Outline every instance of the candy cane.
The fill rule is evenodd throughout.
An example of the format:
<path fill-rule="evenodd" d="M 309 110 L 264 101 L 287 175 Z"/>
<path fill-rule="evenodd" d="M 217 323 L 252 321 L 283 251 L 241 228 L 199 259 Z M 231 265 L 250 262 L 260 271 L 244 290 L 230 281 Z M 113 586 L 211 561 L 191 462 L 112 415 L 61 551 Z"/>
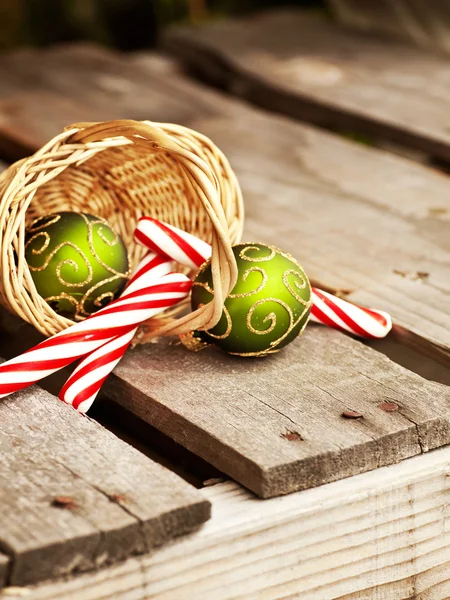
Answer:
<path fill-rule="evenodd" d="M 383 338 L 388 334 L 392 327 L 391 317 L 388 313 L 373 309 L 364 308 L 346 301 L 312 286 L 312 299 L 311 320 L 365 338 Z M 191 268 L 200 267 L 211 255 L 211 246 L 205 242 L 186 232 L 151 217 L 142 217 L 139 221 L 135 233 L 135 239 L 145 246 L 178 262 Z"/>
<path fill-rule="evenodd" d="M 80 357 L 90 353 L 117 337 L 129 333 L 139 324 L 178 302 L 187 296 L 193 283 L 182 274 L 171 273 L 162 277 L 156 281 L 148 281 L 145 271 L 140 280 L 140 287 L 131 291 L 124 297 L 119 298 L 84 321 L 76 324 L 67 330 L 63 331 L 44 341 L 22 355 L 0 365 L 0 397 L 4 397 L 29 385 L 66 366 Z M 137 280 L 133 283 L 137 285 Z"/>
<path fill-rule="evenodd" d="M 311 320 L 318 323 L 344 331 L 363 338 L 374 339 L 384 338 L 388 334 L 392 327 L 392 321 L 390 315 L 383 311 L 363 307 L 353 304 L 317 288 L 312 287 L 312 299 L 313 303 L 311 311 Z"/>
<path fill-rule="evenodd" d="M 116 337 L 85 357 L 73 372 L 60 391 L 59 398 L 72 406 L 80 412 L 85 413 L 90 408 L 98 394 L 105 380 L 124 355 L 127 350 L 137 331 L 137 326 L 130 331 Z M 140 263 L 121 296 L 122 299 L 139 288 L 143 274 L 146 278 L 146 281 L 151 280 L 156 281 L 171 272 L 172 261 L 150 252 Z"/>
<path fill-rule="evenodd" d="M 137 328 L 133 328 L 131 331 L 115 338 L 87 356 L 74 371 L 60 391 L 59 398 L 68 404 L 72 405 L 79 413 L 86 413 L 93 403 L 100 390 L 103 383 L 114 368 L 124 355 L 134 337 Z"/>
<path fill-rule="evenodd" d="M 157 253 L 166 256 L 179 263 L 193 269 L 198 268 L 207 260 L 211 257 L 212 249 L 210 245 L 197 237 L 182 230 L 151 217 L 141 217 L 135 230 L 135 238 L 138 242 Z"/>

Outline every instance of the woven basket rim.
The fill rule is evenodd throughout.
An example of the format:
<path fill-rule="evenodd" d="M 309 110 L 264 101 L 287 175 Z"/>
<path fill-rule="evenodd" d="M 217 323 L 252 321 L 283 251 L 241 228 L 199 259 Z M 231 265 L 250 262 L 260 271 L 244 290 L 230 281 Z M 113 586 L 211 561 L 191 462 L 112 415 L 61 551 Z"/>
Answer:
<path fill-rule="evenodd" d="M 225 299 L 235 285 L 237 268 L 231 246 L 240 240 L 243 224 L 243 201 L 237 178 L 224 155 L 209 138 L 189 128 L 169 123 L 155 123 L 148 121 L 115 120 L 95 123 L 78 123 L 68 126 L 32 155 L 13 164 L 0 177 L 0 249 L 2 276 L 0 283 L 0 299 L 3 305 L 30 323 L 45 335 L 52 335 L 72 325 L 73 321 L 56 313 L 38 293 L 24 256 L 25 218 L 36 194 L 68 169 L 79 169 L 88 161 L 112 148 L 121 148 L 132 145 L 136 152 L 148 151 L 176 162 L 190 190 L 210 223 L 212 230 L 212 256 L 211 260 L 215 293 L 212 302 L 178 319 L 168 318 L 160 326 L 148 328 L 138 341 L 147 341 L 156 335 L 183 334 L 198 329 L 210 329 L 220 320 Z"/>

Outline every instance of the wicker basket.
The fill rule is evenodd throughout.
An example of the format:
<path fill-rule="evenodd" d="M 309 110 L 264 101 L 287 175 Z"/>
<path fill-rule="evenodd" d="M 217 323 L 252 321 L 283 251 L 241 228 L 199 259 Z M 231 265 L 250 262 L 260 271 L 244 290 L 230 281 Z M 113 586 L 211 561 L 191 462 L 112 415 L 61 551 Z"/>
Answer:
<path fill-rule="evenodd" d="M 243 204 L 238 182 L 226 158 L 210 140 L 197 132 L 177 125 L 122 120 L 99 123 L 80 123 L 67 128 L 33 155 L 14 164 L 0 178 L 0 245 L 1 267 L 0 296 L 2 304 L 46 335 L 52 335 L 72 325 L 73 321 L 57 314 L 37 292 L 24 257 L 24 238 L 27 225 L 38 216 L 64 210 L 86 212 L 105 218 L 123 238 L 129 249 L 132 267 L 142 258 L 146 250 L 133 242 L 133 232 L 138 219 L 145 214 L 159 218 L 213 243 L 212 268 L 216 294 L 213 302 L 178 319 L 169 318 L 157 321 L 164 324 L 141 337 L 144 342 L 155 335 L 184 333 L 201 327 L 210 328 L 220 319 L 224 299 L 235 285 L 236 265 L 230 246 L 240 240 L 243 222 Z"/>

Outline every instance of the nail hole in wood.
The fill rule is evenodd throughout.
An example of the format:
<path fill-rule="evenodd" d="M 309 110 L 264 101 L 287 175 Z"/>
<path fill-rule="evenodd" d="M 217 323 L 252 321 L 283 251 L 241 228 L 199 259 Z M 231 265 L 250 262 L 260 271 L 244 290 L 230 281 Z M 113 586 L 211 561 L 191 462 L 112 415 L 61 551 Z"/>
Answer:
<path fill-rule="evenodd" d="M 109 497 L 111 501 L 119 504 L 128 502 L 128 498 L 124 495 L 116 493 L 109 496 Z"/>
<path fill-rule="evenodd" d="M 288 441 L 303 441 L 302 437 L 298 432 L 294 431 L 287 431 L 279 436 Z"/>
<path fill-rule="evenodd" d="M 72 498 L 68 496 L 58 496 L 52 499 L 51 505 L 57 508 L 64 508 L 69 510 L 73 510 L 77 508 L 77 504 L 75 500 Z"/>

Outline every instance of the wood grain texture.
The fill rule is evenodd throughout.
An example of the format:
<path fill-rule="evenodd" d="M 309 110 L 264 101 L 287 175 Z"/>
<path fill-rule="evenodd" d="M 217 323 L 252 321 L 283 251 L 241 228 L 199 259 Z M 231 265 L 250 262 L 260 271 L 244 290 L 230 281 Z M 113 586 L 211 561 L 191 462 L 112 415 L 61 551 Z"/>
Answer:
<path fill-rule="evenodd" d="M 11 160 L 23 157 L 33 152 L 71 123 L 83 121 L 99 121 L 124 118 L 140 120 L 148 119 L 161 122 L 175 122 L 185 124 L 195 115 L 217 114 L 218 109 L 212 101 L 198 93 L 198 86 L 177 82 L 177 68 L 173 62 L 154 54 L 146 53 L 144 66 L 140 65 L 140 55 L 124 55 L 86 44 L 74 44 L 42 50 L 27 50 L 0 55 L 0 75 L 2 82 L 0 89 L 0 155 Z"/>
<path fill-rule="evenodd" d="M 190 125 L 210 136 L 226 153 L 236 171 L 244 191 L 247 213 L 246 239 L 256 239 L 282 246 L 300 259 L 312 279 L 325 288 L 344 291 L 350 299 L 388 310 L 394 315 L 397 335 L 448 363 L 450 342 L 449 272 L 450 268 L 448 177 L 384 152 L 364 147 L 272 115 L 266 115 L 181 78 L 170 62 L 156 60 L 154 55 L 141 54 L 128 59 L 139 71 L 141 79 L 156 85 L 162 79 L 167 80 L 178 105 L 188 104 L 191 111 L 186 118 Z M 301 481 L 301 469 L 297 466 L 305 457 L 285 448 L 287 441 L 279 436 L 292 428 L 289 418 L 281 416 L 272 435 L 282 447 L 274 452 L 281 464 L 265 463 L 256 468 L 252 461 L 266 441 L 255 434 L 257 446 L 250 452 L 255 440 L 251 436 L 247 446 L 244 437 L 253 434 L 233 429 L 242 412 L 239 405 L 228 427 L 227 437 L 219 440 L 229 461 L 215 451 L 216 434 L 207 429 L 213 421 L 219 434 L 223 433 L 212 413 L 206 412 L 206 427 L 199 416 L 209 407 L 183 406 L 183 418 L 193 418 L 191 423 L 175 420 L 164 396 L 153 396 L 161 391 L 142 381 L 137 400 L 115 391 L 123 405 L 146 417 L 156 426 L 216 465 L 227 463 L 227 471 L 263 495 L 272 495 L 334 478 L 403 458 L 421 451 L 411 423 L 391 419 L 379 431 L 367 433 L 362 424 L 341 424 L 335 413 L 330 422 L 336 424 L 336 432 L 329 435 L 335 457 L 339 457 L 341 438 L 357 446 L 387 444 L 379 452 L 381 461 L 372 453 L 351 459 L 351 445 L 344 446 L 348 457 L 336 471 L 322 473 L 312 470 L 311 480 Z M 266 396 L 253 400 L 239 388 L 233 389 L 251 403 L 247 409 L 258 427 L 260 421 L 273 419 L 273 407 L 260 408 L 263 402 L 288 402 L 270 388 L 273 379 L 272 362 L 262 362 L 252 367 L 262 380 Z M 173 399 L 185 394 L 179 384 L 176 360 L 182 351 L 167 350 L 168 369 L 175 369 L 164 394 Z M 231 394 L 226 377 L 214 377 L 210 396 L 223 406 Z M 345 381 L 333 411 L 341 403 L 347 404 L 356 394 Z M 193 360 L 189 376 L 198 396 L 202 392 L 196 377 L 202 356 Z M 304 381 L 296 379 L 290 390 L 295 413 L 295 398 L 302 396 Z M 305 374 L 318 397 L 327 394 L 314 387 L 322 384 L 315 371 Z M 134 382 L 134 357 L 129 359 L 125 389 Z M 337 335 L 330 334 L 335 354 L 333 360 L 339 360 L 341 344 Z M 302 358 L 304 344 L 300 343 L 295 351 L 282 364 Z M 284 478 L 280 454 L 288 452 L 289 476 Z M 379 396 L 380 390 L 376 382 L 368 390 L 370 403 Z M 417 407 L 399 390 L 402 403 L 414 413 Z M 448 443 L 445 432 L 437 436 L 433 444 Z M 281 369 L 279 389 L 290 385 Z M 217 361 L 222 372 L 230 359 L 220 357 Z M 320 346 L 323 334 L 316 329 L 312 333 Z M 334 394 L 335 383 L 329 378 L 327 392 Z M 437 418 L 446 424 L 445 405 Z M 234 436 L 238 436 L 237 456 L 233 456 Z M 374 353 L 366 360 L 376 365 L 378 355 Z M 318 420 L 307 404 L 309 420 Z M 156 402 L 159 407 L 155 413 L 147 409 Z M 431 396 L 439 388 L 425 386 Z M 301 424 L 303 416 L 297 412 L 295 424 Z M 425 412 L 419 419 L 431 419 L 431 413 Z M 148 367 L 141 366 L 149 371 L 153 354 L 149 354 Z M 323 437 L 322 431 L 314 429 L 314 436 Z M 134 99 L 131 95 L 128 100 L 131 113 Z M 69 50 L 65 61 L 75 60 Z M 358 392 L 363 397 L 367 390 L 362 386 Z M 195 402 L 189 391 L 185 399 Z M 252 412 L 262 409 L 262 418 Z M 76 75 L 76 69 L 71 75 L 71 86 Z M 250 363 L 243 363 L 242 369 L 248 369 Z M 400 448 L 393 450 L 396 438 Z M 210 384 L 209 377 L 204 376 L 204 383 Z M 328 450 L 321 446 L 317 454 Z M 347 438 L 347 428 L 354 432 Z M 209 435 L 214 443 L 209 449 Z"/>
<path fill-rule="evenodd" d="M 450 159 L 450 134 L 447 102 L 450 91 L 450 67 L 447 59 L 399 42 L 350 32 L 323 18 L 303 12 L 286 9 L 265 13 L 243 20 L 220 21 L 212 25 L 193 28 L 179 27 L 169 30 L 165 46 L 209 81 L 261 106 L 301 120 L 389 139 L 418 148 L 446 160 Z"/>
<path fill-rule="evenodd" d="M 232 117 L 198 119 L 192 123 L 217 143 L 229 158 L 243 189 L 246 209 L 245 240 L 259 240 L 279 246 L 296 256 L 310 277 L 319 287 L 343 292 L 347 299 L 391 312 L 396 326 L 394 333 L 405 342 L 417 347 L 446 364 L 450 364 L 450 249 L 448 232 L 450 220 L 449 177 L 382 151 L 361 146 L 285 119 L 256 113 L 235 112 Z"/>
<path fill-rule="evenodd" d="M 346 291 L 349 299 L 384 309 L 392 313 L 397 326 L 395 333 L 403 340 L 449 365 L 450 329 L 450 251 L 448 232 L 450 218 L 449 177 L 383 151 L 356 144 L 276 116 L 267 115 L 187 79 L 171 61 L 150 53 L 123 56 L 90 46 L 76 45 L 37 52 L 20 52 L 0 60 L 0 75 L 4 84 L 0 94 L 17 112 L 3 113 L 4 128 L 0 143 L 35 149 L 69 122 L 82 118 L 89 120 L 123 117 L 166 119 L 187 124 L 210 136 L 227 154 L 243 188 L 247 215 L 246 237 L 280 245 L 298 257 L 313 280 L 326 289 Z M 47 102 L 38 101 L 38 94 L 50 94 Z M 110 86 L 104 89 L 105 76 Z M 112 80 L 116 85 L 116 91 L 111 90 Z"/>
<path fill-rule="evenodd" d="M 201 530 L 158 550 L 150 557 L 130 559 L 123 564 L 58 583 L 54 582 L 30 589 L 32 600 L 104 600 L 113 596 L 122 600 L 179 600 L 184 597 L 199 600 L 279 600 L 287 598 L 309 600 L 445 600 L 449 597 L 450 549 L 449 516 L 450 486 L 449 469 L 450 449 L 443 449 L 394 465 L 315 489 L 279 498 L 261 501 L 232 482 L 204 489 L 200 492 L 213 503 L 213 517 Z"/>
<path fill-rule="evenodd" d="M 150 549 L 199 526 L 209 517 L 210 504 L 196 490 L 169 471 L 151 461 L 88 418 L 83 417 L 48 393 L 35 387 L 0 402 L 0 548 L 12 560 L 6 580 L 9 585 L 22 585 L 48 578 L 101 566 Z"/>
<path fill-rule="evenodd" d="M 333 330 L 311 325 L 302 338 L 279 354 L 260 360 L 244 360 L 212 350 L 189 354 L 183 347 L 154 344 L 134 350 L 123 359 L 105 387 L 106 394 L 177 441 L 262 497 L 270 497 L 312 487 L 392 463 L 450 442 L 450 390 L 445 386 L 428 382 L 391 362 L 384 356 Z M 399 407 L 399 411 L 387 413 L 378 406 L 385 402 L 395 402 Z M 364 415 L 361 420 L 344 419 L 341 414 L 352 409 Z"/>
<path fill-rule="evenodd" d="M 374 3 L 370 0 L 328 0 L 328 5 L 334 17 L 341 21 L 344 25 L 364 32 L 385 33 L 389 35 L 413 41 L 417 45 L 430 49 L 435 49 L 450 52 L 450 3 L 446 0 L 431 3 L 427 0 L 396 0 L 396 2 L 380 2 Z"/>

